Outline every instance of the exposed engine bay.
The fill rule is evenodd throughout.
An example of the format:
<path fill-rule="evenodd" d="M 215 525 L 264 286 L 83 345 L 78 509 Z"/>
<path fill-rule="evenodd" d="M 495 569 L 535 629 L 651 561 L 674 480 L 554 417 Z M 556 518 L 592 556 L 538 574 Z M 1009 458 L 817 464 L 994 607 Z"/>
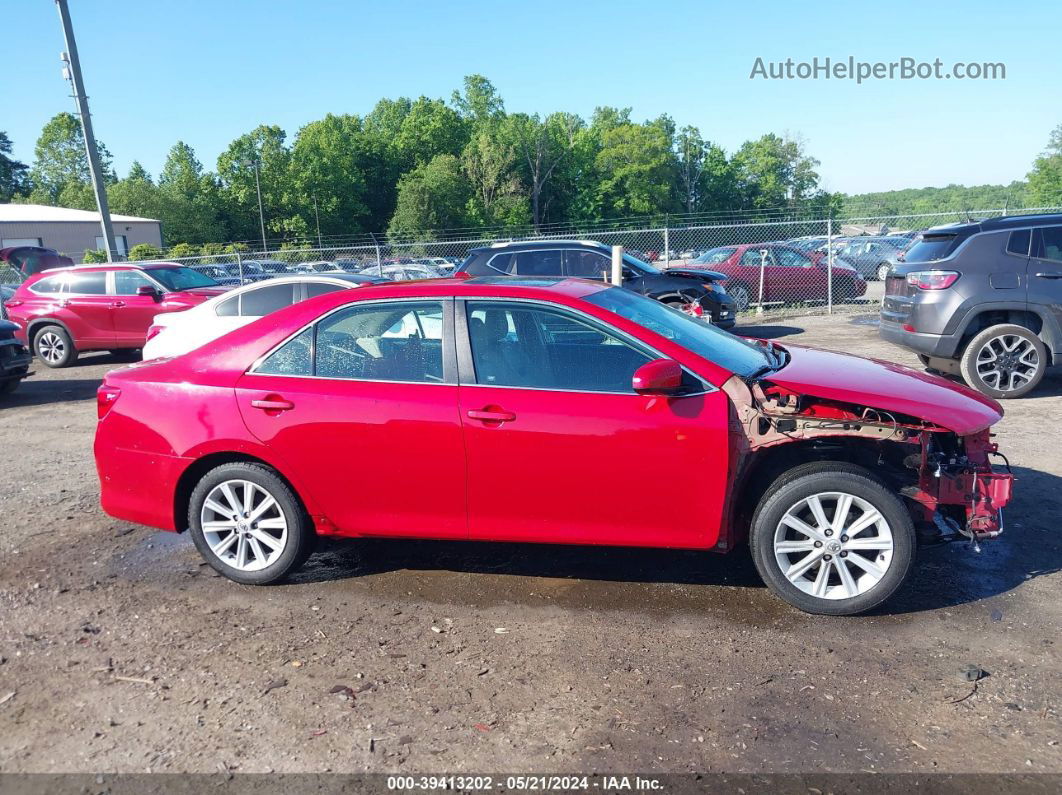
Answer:
<path fill-rule="evenodd" d="M 738 480 L 746 483 L 764 473 L 784 468 L 777 465 L 788 460 L 846 460 L 861 464 L 895 488 L 906 499 L 921 540 L 931 542 L 967 539 L 979 552 L 979 542 L 999 535 L 1003 529 L 1003 508 L 1010 500 L 1014 478 L 988 427 L 964 436 L 928 421 L 875 408 L 798 393 L 765 380 L 747 381 L 734 377 L 722 385 L 734 408 L 730 430 L 730 450 L 742 471 Z M 999 456 L 1005 471 L 994 471 L 991 459 Z"/>

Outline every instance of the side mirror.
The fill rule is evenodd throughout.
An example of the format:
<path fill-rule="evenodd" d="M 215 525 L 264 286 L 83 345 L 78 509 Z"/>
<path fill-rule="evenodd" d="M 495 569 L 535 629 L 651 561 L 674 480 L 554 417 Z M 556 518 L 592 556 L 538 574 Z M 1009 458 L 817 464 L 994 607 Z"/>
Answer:
<path fill-rule="evenodd" d="M 147 285 L 137 287 L 136 295 L 142 297 L 150 297 L 156 302 L 160 301 L 162 297 L 160 291 L 153 286 Z"/>
<path fill-rule="evenodd" d="M 670 359 L 657 359 L 646 363 L 636 370 L 632 378 L 632 387 L 637 393 L 647 395 L 667 395 L 677 393 L 682 388 L 682 370 L 678 362 Z"/>

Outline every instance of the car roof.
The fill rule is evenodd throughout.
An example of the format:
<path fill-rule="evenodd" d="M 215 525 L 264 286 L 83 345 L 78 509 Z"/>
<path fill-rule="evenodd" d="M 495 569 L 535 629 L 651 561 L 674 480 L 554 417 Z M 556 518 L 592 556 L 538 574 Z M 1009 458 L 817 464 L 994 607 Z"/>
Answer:
<path fill-rule="evenodd" d="M 599 241 L 587 240 L 561 239 L 538 239 L 536 240 L 510 241 L 501 241 L 485 246 L 469 249 L 469 254 L 477 254 L 482 252 L 510 248 L 539 248 L 574 247 L 589 247 L 601 249 L 609 248 Z"/>
<path fill-rule="evenodd" d="M 956 223 L 937 226 L 925 230 L 923 234 L 955 234 L 1006 230 L 1010 229 L 1056 225 L 1062 225 L 1062 213 L 1013 215 L 990 218 L 962 223 Z"/>

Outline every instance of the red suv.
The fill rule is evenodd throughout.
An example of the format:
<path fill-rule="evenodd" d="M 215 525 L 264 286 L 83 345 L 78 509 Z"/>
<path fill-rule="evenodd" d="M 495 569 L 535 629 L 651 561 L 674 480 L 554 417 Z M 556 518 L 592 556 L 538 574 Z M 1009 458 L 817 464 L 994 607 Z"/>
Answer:
<path fill-rule="evenodd" d="M 684 266 L 687 270 L 702 267 L 723 273 L 729 277 L 725 285 L 726 292 L 734 299 L 738 311 L 744 311 L 750 303 L 758 303 L 762 292 L 762 303 L 814 300 L 825 300 L 829 297 L 831 279 L 825 258 L 820 255 L 814 257 L 790 246 L 775 243 L 728 245 L 711 249 Z M 832 270 L 832 292 L 835 301 L 848 300 L 862 296 L 866 291 L 866 282 L 853 267 L 835 259 Z"/>
<path fill-rule="evenodd" d="M 9 318 L 21 328 L 16 334 L 47 367 L 58 368 L 74 363 L 80 351 L 140 349 L 145 343 L 147 331 L 155 315 L 189 308 L 227 290 L 211 279 L 188 268 L 172 263 L 82 266 L 44 271 L 28 278 L 5 303 Z"/>

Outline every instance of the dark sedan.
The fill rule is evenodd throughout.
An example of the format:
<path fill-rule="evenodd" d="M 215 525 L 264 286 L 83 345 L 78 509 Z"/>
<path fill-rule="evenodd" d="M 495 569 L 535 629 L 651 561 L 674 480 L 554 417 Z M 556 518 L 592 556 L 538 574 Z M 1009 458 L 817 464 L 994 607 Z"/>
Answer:
<path fill-rule="evenodd" d="M 473 276 L 574 277 L 608 282 L 611 271 L 611 248 L 593 241 L 549 240 L 502 243 L 470 250 L 467 258 L 454 272 Z M 675 268 L 661 270 L 625 252 L 623 259 L 622 286 L 725 328 L 734 327 L 736 320 L 735 304 L 722 285 L 727 276 L 712 271 Z"/>

